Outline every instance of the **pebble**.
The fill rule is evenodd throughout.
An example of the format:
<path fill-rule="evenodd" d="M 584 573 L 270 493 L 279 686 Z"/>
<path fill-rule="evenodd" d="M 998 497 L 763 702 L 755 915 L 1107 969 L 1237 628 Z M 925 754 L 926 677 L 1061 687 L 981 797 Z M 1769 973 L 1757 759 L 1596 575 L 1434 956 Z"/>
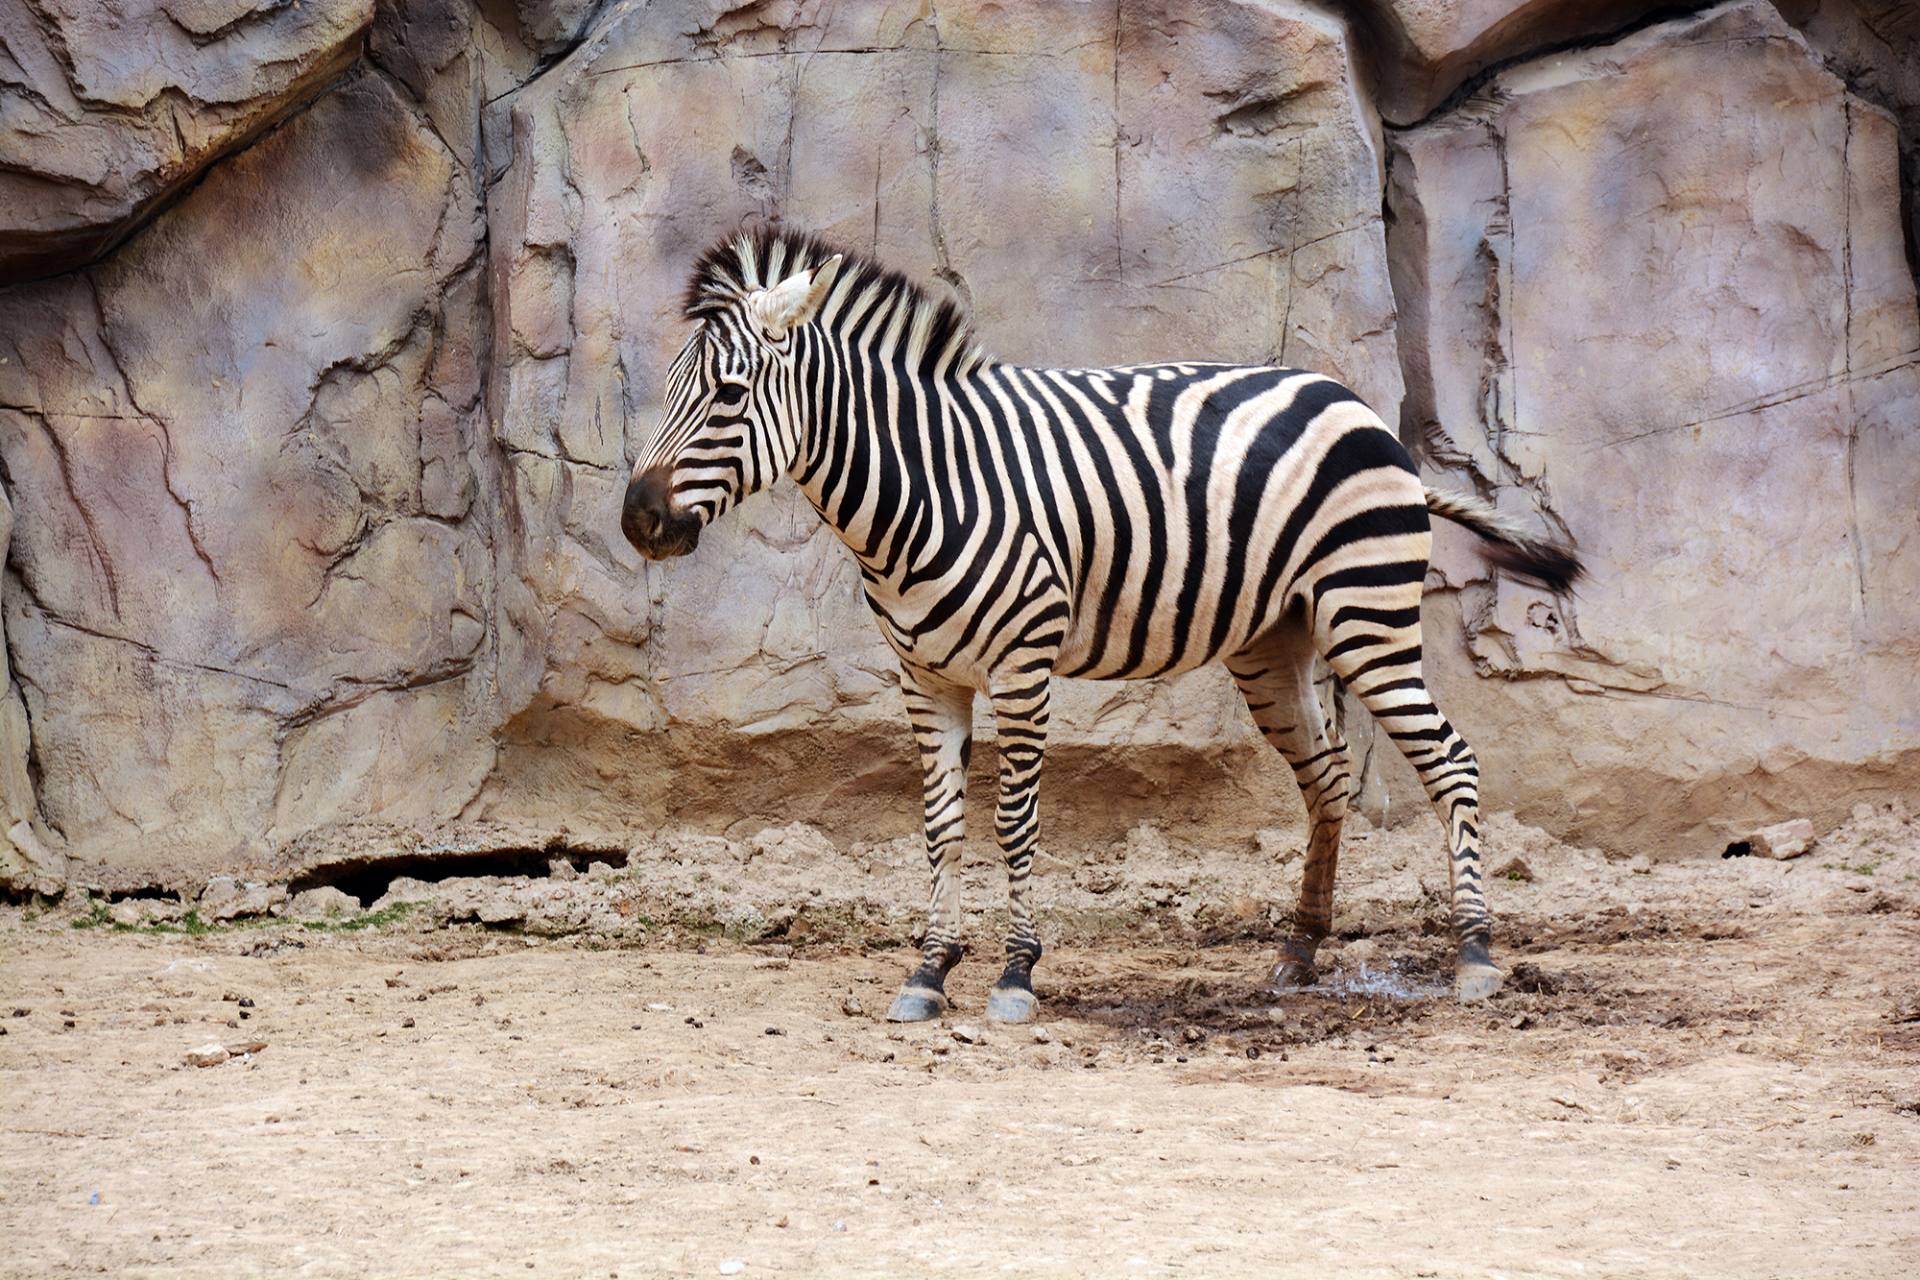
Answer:
<path fill-rule="evenodd" d="M 1051 1043 L 1053 1038 L 1051 1033 L 1046 1027 L 1034 1027 L 1031 1032 L 1034 1043 L 1044 1044 Z"/>
<path fill-rule="evenodd" d="M 862 1003 L 855 994 L 848 993 L 840 1004 L 844 1015 L 851 1017 L 857 1017 L 864 1015 L 864 1008 Z"/>
<path fill-rule="evenodd" d="M 951 1033 L 953 1039 L 964 1044 L 984 1044 L 984 1036 L 978 1028 L 970 1024 L 962 1023 L 953 1027 Z"/>
<path fill-rule="evenodd" d="M 1536 878 L 1529 865 L 1522 859 L 1516 856 L 1510 859 L 1491 873 L 1494 877 L 1529 882 L 1533 882 Z"/>
<path fill-rule="evenodd" d="M 1188 1044 L 1199 1044 L 1205 1037 L 1205 1033 L 1200 1027 L 1189 1025 L 1182 1032 L 1182 1039 Z"/>
<path fill-rule="evenodd" d="M 718 1270 L 721 1275 L 738 1275 L 745 1269 L 745 1264 L 738 1260 L 727 1260 L 719 1264 Z"/>

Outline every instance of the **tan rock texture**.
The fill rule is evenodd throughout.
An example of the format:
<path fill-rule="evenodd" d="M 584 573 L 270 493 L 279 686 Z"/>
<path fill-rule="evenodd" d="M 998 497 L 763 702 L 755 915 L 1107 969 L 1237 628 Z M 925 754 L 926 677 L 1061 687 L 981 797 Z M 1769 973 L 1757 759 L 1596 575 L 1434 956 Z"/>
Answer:
<path fill-rule="evenodd" d="M 1197 1 L 1176 5 L 1010 10 L 983 5 L 751 5 L 729 10 L 694 2 L 613 11 L 580 53 L 515 97 L 508 168 L 491 197 L 495 358 L 491 388 L 527 590 L 512 622 L 522 666 L 502 683 L 538 691 L 506 732 L 515 760 L 486 790 L 486 812 L 515 817 L 577 810 L 611 824 L 634 812 L 678 813 L 674 789 L 695 759 L 649 755 L 601 785 L 579 774 L 622 756 L 633 733 L 717 741 L 708 757 L 776 741 L 808 753 L 823 722 L 876 735 L 889 771 L 857 786 L 890 796 L 912 783 L 897 755 L 901 717 L 892 656 L 873 629 L 853 563 L 793 491 L 758 500 L 709 535 L 713 551 L 685 564 L 645 565 L 613 527 L 627 459 L 652 424 L 663 371 L 686 334 L 677 309 L 690 259 L 724 227 L 778 214 L 952 287 L 999 355 L 1041 363 L 1112 362 L 1190 351 L 1335 369 L 1391 415 L 1401 393 L 1381 212 L 1381 154 L 1356 87 L 1342 25 L 1315 10 Z M 1190 752 L 1255 741 L 1231 684 L 1217 671 L 1172 685 L 1068 687 L 1055 722 L 1056 757 L 1115 744 Z M 785 769 L 753 801 L 778 815 L 795 790 Z M 847 769 L 801 765 L 821 786 L 845 785 Z M 1142 805 L 1161 788 L 1141 779 Z"/>
<path fill-rule="evenodd" d="M 1911 788 L 1920 760 L 1920 516 L 1920 326 L 1900 231 L 1895 126 L 1888 114 L 1854 97 L 1769 6 L 1735 4 L 1501 74 L 1485 94 L 1394 140 L 1393 243 L 1408 391 L 1402 427 L 1436 473 L 1572 535 L 1592 572 L 1577 598 L 1559 601 L 1488 576 L 1463 538 L 1441 535 L 1429 616 L 1455 717 L 1482 752 L 1492 793 L 1577 838 L 1638 848 L 1704 847 L 1744 832 L 1734 813 L 1840 819 L 1855 788 Z M 1558 743 L 1565 763 L 1542 771 L 1525 738 Z"/>
<path fill-rule="evenodd" d="M 1352 7 L 1372 38 L 1367 44 L 1378 65 L 1379 111 L 1389 123 L 1408 126 L 1433 111 L 1477 73 L 1490 66 L 1583 38 L 1618 31 L 1651 13 L 1675 7 L 1658 0 L 1360 0 Z"/>
<path fill-rule="evenodd" d="M 1873 30 L 1817 4 L 1787 21 L 1758 1 L 1662 21 L 1581 4 L 1321 7 L 1284 0 L 1076 4 L 384 0 L 378 5 L 167 0 L 103 7 L 40 1 L 6 12 L 1 175 L 40 202 L 1 201 L 0 261 L 66 273 L 0 290 L 0 461 L 12 518 L 3 596 L 8 685 L 0 701 L 1 873 L 13 893 L 287 871 L 339 851 L 601 848 L 667 825 L 735 833 L 804 819 L 860 840 L 912 831 L 918 792 L 894 676 L 843 552 L 791 492 L 762 496 L 710 533 L 691 561 L 646 565 L 616 527 L 627 463 L 652 424 L 691 255 L 745 219 L 811 226 L 953 291 L 998 355 L 1061 365 L 1193 355 L 1302 364 L 1347 379 L 1414 443 L 1433 472 L 1576 537 L 1595 575 L 1564 602 L 1491 580 L 1463 538 L 1442 539 L 1430 647 L 1441 695 L 1486 762 L 1491 803 L 1604 847 L 1677 854 L 1803 812 L 1826 824 L 1857 799 L 1920 779 L 1917 323 L 1898 169 L 1912 87 L 1900 64 L 1848 56 Z M 1140 818 L 1243 835 L 1285 824 L 1298 803 L 1218 672 L 1172 682 L 1063 688 L 1048 776 L 1049 829 L 1059 841 L 1117 840 Z M 1424 807 L 1399 761 L 1357 723 L 1375 817 Z M 1614 43 L 1528 58 L 1530 50 L 1640 22 Z M 109 111 L 95 64 L 148 87 Z"/>
<path fill-rule="evenodd" d="M 373 16 L 373 0 L 308 0 L 292 5 L 269 0 L 7 0 L 0 4 L 0 282 L 47 275 L 96 257 L 119 241 L 156 206 L 184 188 L 213 161 L 243 145 L 343 73 L 354 60 Z"/>

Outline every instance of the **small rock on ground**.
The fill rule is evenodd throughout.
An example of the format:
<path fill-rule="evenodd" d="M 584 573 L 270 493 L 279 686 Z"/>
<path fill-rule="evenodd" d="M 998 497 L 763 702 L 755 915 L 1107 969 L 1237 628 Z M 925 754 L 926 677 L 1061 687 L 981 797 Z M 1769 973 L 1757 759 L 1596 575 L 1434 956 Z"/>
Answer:
<path fill-rule="evenodd" d="M 108 917 L 116 924 L 131 927 L 181 920 L 187 914 L 187 906 L 183 903 L 171 900 L 130 898 L 112 904 L 108 910 Z"/>
<path fill-rule="evenodd" d="M 363 909 L 358 898 L 332 886 L 321 886 L 300 892 L 292 897 L 287 913 L 297 920 L 317 920 L 337 916 L 357 914 Z"/>
<path fill-rule="evenodd" d="M 970 1024 L 962 1023 L 952 1028 L 951 1034 L 953 1039 L 964 1044 L 979 1044 L 984 1042 L 984 1036 L 978 1028 Z"/>
<path fill-rule="evenodd" d="M 212 921 L 226 921 L 244 917 L 266 915 L 285 904 L 289 895 L 285 885 L 266 885 L 240 881 L 234 877 L 222 875 L 211 878 L 199 899 L 200 915 Z"/>
<path fill-rule="evenodd" d="M 1517 856 L 1510 859 L 1491 873 L 1495 877 L 1532 883 L 1536 877 L 1528 864 Z"/>
<path fill-rule="evenodd" d="M 1800 818 L 1762 828 L 1752 833 L 1747 840 L 1754 855 L 1779 860 L 1785 860 L 1800 856 L 1808 851 L 1814 842 L 1815 834 L 1812 822 L 1808 819 Z"/>
<path fill-rule="evenodd" d="M 196 1067 L 210 1067 L 219 1065 L 229 1060 L 231 1055 L 223 1045 L 216 1043 L 210 1043 L 187 1051 L 184 1059 L 187 1064 Z"/>

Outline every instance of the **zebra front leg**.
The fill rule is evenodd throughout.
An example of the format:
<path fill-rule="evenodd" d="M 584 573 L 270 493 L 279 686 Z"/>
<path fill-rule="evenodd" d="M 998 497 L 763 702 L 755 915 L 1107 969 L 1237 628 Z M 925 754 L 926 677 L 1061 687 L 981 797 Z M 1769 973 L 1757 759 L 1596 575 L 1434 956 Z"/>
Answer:
<path fill-rule="evenodd" d="M 886 1015 L 893 1022 L 925 1021 L 938 1017 L 947 1006 L 943 981 L 962 956 L 958 872 L 964 842 L 966 781 L 971 748 L 973 691 L 944 682 L 933 675 L 903 668 L 902 688 L 920 757 L 923 775 L 924 833 L 931 878 L 929 917 L 919 967 L 908 977 Z"/>
<path fill-rule="evenodd" d="M 1005 969 L 990 994 L 986 1015 L 992 1020 L 1016 1023 L 1031 1020 L 1038 1003 L 1032 988 L 1032 969 L 1043 953 L 1027 898 L 1039 821 L 1038 791 L 1044 756 L 1049 701 L 1048 676 L 1043 672 L 1033 684 L 993 694 L 1000 765 L 995 830 L 1007 866 L 1010 921 Z"/>

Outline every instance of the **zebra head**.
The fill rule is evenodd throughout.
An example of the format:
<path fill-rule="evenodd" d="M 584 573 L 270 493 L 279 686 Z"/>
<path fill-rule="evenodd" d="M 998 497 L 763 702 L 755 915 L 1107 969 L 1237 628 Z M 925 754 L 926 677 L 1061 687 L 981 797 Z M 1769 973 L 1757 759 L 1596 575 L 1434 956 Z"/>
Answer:
<path fill-rule="evenodd" d="M 761 259 L 758 245 L 743 239 L 727 250 L 709 254 L 697 273 L 689 313 L 700 322 L 669 368 L 661 424 L 636 459 L 625 494 L 621 524 L 626 537 L 647 558 L 657 560 L 689 554 L 696 546 L 702 529 L 742 499 L 767 487 L 789 466 L 799 447 L 803 428 L 797 408 L 796 331 L 816 317 L 843 262 L 838 254 L 815 266 L 801 268 L 764 287 L 756 287 L 768 263 Z"/>

